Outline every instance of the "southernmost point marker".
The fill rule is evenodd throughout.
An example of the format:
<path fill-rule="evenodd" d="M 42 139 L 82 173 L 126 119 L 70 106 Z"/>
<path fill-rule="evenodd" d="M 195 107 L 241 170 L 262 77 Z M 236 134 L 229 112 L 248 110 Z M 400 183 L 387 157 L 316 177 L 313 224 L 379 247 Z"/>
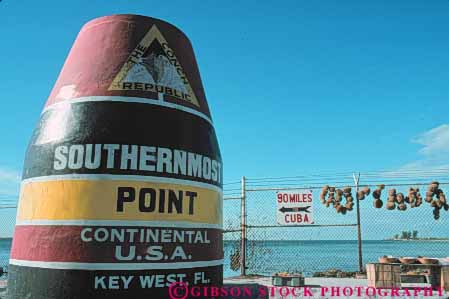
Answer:
<path fill-rule="evenodd" d="M 27 150 L 9 269 L 8 293 L 11 298 L 57 298 L 169 298 L 168 287 L 176 281 L 192 285 L 221 285 L 223 276 L 222 221 L 222 161 L 215 133 L 197 65 L 190 42 L 179 29 L 161 20 L 136 15 L 116 15 L 94 19 L 82 28 L 72 48 L 46 104 Z"/>

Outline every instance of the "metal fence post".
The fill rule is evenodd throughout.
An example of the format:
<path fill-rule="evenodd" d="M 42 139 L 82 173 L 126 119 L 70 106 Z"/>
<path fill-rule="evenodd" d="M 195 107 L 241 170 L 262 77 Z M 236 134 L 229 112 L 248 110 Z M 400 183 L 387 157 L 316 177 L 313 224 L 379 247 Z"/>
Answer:
<path fill-rule="evenodd" d="M 246 276 L 246 245 L 247 241 L 246 230 L 246 215 L 247 217 L 246 210 L 246 180 L 244 176 L 243 176 L 241 180 L 241 261 L 240 265 L 241 267 L 241 274 L 242 276 Z"/>
<path fill-rule="evenodd" d="M 361 231 L 360 210 L 360 201 L 358 197 L 360 175 L 360 174 L 359 172 L 358 175 L 353 174 L 354 181 L 356 190 L 356 202 L 357 222 L 357 230 L 358 250 L 358 254 L 359 272 L 363 272 L 363 266 L 362 245 Z"/>

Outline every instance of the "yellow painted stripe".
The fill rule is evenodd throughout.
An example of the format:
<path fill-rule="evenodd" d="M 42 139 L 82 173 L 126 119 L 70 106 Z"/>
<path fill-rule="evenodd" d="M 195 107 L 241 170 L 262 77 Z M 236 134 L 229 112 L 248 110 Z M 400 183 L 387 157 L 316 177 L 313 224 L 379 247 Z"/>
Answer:
<path fill-rule="evenodd" d="M 169 183 L 161 183 L 130 181 L 68 180 L 60 180 L 56 181 L 30 182 L 22 184 L 17 221 L 42 220 L 131 220 L 138 221 L 143 220 L 150 221 L 183 221 L 216 224 L 222 224 L 222 197 L 221 193 L 213 190 L 192 186 L 181 185 Z M 139 211 L 139 191 L 143 188 L 151 188 L 156 190 L 156 208 L 154 212 L 145 212 Z M 123 203 L 123 212 L 117 211 L 118 187 L 131 187 L 136 190 L 135 201 Z M 177 195 L 179 191 L 184 191 L 182 212 L 178 213 L 173 207 L 172 213 L 168 213 L 168 190 L 173 190 Z M 159 190 L 165 190 L 165 197 L 164 212 L 159 212 Z M 196 192 L 196 196 L 193 201 L 193 216 L 189 211 L 190 197 L 186 196 L 185 191 Z M 145 198 L 145 205 L 149 206 L 149 194 Z"/>

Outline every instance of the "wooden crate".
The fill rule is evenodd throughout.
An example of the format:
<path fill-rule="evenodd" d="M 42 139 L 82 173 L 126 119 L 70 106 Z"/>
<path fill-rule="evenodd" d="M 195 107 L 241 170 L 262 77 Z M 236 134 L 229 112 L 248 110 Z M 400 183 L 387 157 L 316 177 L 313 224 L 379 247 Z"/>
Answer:
<path fill-rule="evenodd" d="M 400 268 L 400 264 L 367 264 L 367 270 L 368 286 L 378 288 L 387 288 L 400 287 L 401 283 L 400 272 L 401 272 Z"/>
<path fill-rule="evenodd" d="M 440 280 L 441 278 L 440 287 L 442 288 L 446 291 L 449 291 L 449 266 L 442 266 L 441 269 L 441 275 Z"/>

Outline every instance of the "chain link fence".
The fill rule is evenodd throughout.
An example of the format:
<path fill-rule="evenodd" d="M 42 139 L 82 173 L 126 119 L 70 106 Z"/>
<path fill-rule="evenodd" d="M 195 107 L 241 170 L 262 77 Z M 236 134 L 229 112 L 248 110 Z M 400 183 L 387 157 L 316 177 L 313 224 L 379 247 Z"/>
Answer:
<path fill-rule="evenodd" d="M 387 185 L 381 196 L 382 208 L 375 207 L 373 197 L 369 196 L 360 201 L 361 257 L 359 253 L 357 227 L 358 223 L 356 208 L 343 214 L 337 212 L 332 206 L 327 207 L 320 202 L 321 184 L 302 186 L 297 189 L 287 184 L 271 185 L 267 186 L 249 181 L 244 188 L 243 195 L 237 200 L 224 200 L 224 214 L 230 223 L 225 223 L 225 231 L 233 229 L 232 241 L 224 242 L 234 251 L 225 251 L 225 258 L 229 261 L 237 255 L 240 259 L 233 269 L 241 268 L 237 271 L 224 273 L 227 278 L 230 274 L 263 275 L 270 275 L 277 272 L 301 272 L 307 276 L 320 275 L 326 271 L 334 269 L 346 272 L 359 272 L 359 259 L 363 269 L 368 262 L 377 262 L 379 257 L 392 255 L 398 257 L 416 257 L 421 256 L 443 258 L 449 257 L 449 213 L 443 208 L 439 209 L 440 217 L 436 220 L 434 216 L 434 209 L 431 204 L 424 201 L 420 207 L 411 208 L 409 204 L 406 211 L 396 209 L 386 210 L 388 190 L 393 188 L 399 193 L 407 194 L 409 188 L 419 186 L 424 197 L 430 181 L 425 178 L 415 183 L 409 183 L 400 178 L 386 180 Z M 298 190 L 302 188 L 310 188 L 313 192 L 314 225 L 283 226 L 278 224 L 276 214 L 278 210 L 276 192 L 280 190 Z M 343 187 L 351 184 L 351 180 L 347 179 L 338 183 L 334 181 L 333 186 Z M 374 191 L 379 180 L 367 179 L 368 184 Z M 440 184 L 441 190 L 448 194 L 449 188 L 445 182 Z M 244 251 L 241 244 L 243 230 L 246 235 Z M 246 213 L 242 214 L 242 198 L 244 198 Z M 353 185 L 352 192 L 355 198 L 355 189 Z M 242 220 L 247 221 L 243 227 Z"/>
<path fill-rule="evenodd" d="M 240 189 L 234 187 L 231 196 L 228 196 L 224 202 L 223 225 L 224 251 L 224 277 L 228 277 L 239 276 L 241 269 L 241 248 L 242 244 L 241 235 L 241 202 L 238 190 Z"/>
<path fill-rule="evenodd" d="M 357 241 L 350 244 L 342 243 L 340 240 L 356 240 L 356 213 L 348 213 L 343 217 L 333 217 L 333 212 L 321 205 L 313 205 L 314 213 L 316 217 L 314 225 L 296 226 L 282 226 L 277 223 L 277 202 L 276 191 L 249 191 L 246 196 L 247 204 L 247 274 L 255 274 L 268 275 L 278 272 L 299 272 L 322 271 L 327 269 L 331 263 L 335 267 L 341 267 L 345 265 L 349 265 L 357 270 Z M 329 264 L 325 260 L 329 258 Z"/>
<path fill-rule="evenodd" d="M 11 237 L 13 234 L 17 209 L 16 209 L 15 205 L 8 205 L 0 205 L 0 225 L 2 226 L 0 230 L 2 233 L 0 236 L 0 280 L 6 279 L 8 270 L 9 258 L 12 241 Z"/>

